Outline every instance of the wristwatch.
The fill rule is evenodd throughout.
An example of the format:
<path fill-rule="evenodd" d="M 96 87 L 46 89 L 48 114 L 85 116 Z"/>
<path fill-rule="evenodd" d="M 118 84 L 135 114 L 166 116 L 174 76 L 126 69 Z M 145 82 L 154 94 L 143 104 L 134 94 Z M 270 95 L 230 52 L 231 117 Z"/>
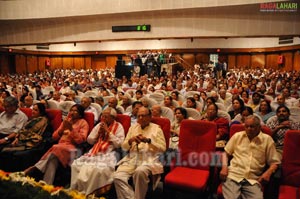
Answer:
<path fill-rule="evenodd" d="M 4 139 L 6 142 L 10 140 L 9 139 L 8 137 L 4 137 Z"/>

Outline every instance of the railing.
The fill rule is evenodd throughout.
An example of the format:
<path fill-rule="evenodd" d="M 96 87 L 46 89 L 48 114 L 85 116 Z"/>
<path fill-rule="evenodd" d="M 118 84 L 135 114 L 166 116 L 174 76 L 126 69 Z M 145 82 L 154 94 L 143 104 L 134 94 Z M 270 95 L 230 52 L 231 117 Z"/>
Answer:
<path fill-rule="evenodd" d="M 195 68 L 185 60 L 182 58 L 178 56 L 173 57 L 175 58 L 176 62 L 180 64 L 185 70 L 189 70 Z"/>

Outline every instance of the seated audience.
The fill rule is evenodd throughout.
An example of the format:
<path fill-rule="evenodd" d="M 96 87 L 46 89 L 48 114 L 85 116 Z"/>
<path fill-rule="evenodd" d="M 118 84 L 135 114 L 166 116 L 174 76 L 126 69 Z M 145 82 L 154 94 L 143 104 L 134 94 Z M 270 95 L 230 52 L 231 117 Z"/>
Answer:
<path fill-rule="evenodd" d="M 228 114 L 230 115 L 231 119 L 234 119 L 235 116 L 241 113 L 242 113 L 242 110 L 243 112 L 245 106 L 243 100 L 239 98 L 234 99 L 233 97 L 232 104 L 232 109 L 234 110 L 229 111 Z"/>
<path fill-rule="evenodd" d="M 87 97 L 83 97 L 81 100 L 81 103 L 80 103 L 83 108 L 84 108 L 85 112 L 89 112 L 93 113 L 94 117 L 94 121 L 95 125 L 97 123 L 99 119 L 99 115 L 96 109 L 92 106 L 91 107 L 92 100 L 91 102 L 91 98 Z"/>
<path fill-rule="evenodd" d="M 181 107 L 176 107 L 174 113 L 175 111 L 175 119 L 171 124 L 170 134 L 171 133 L 169 144 L 169 148 L 172 149 L 177 150 L 178 148 L 179 137 L 180 129 L 181 122 L 185 119 L 189 118 L 188 117 L 186 109 L 185 109 Z"/>
<path fill-rule="evenodd" d="M 33 97 L 29 95 L 24 98 L 24 103 L 22 107 L 27 108 L 31 108 L 32 110 L 33 106 Z"/>
<path fill-rule="evenodd" d="M 206 112 L 206 116 L 202 119 L 204 120 L 214 122 L 217 124 L 217 129 L 216 140 L 227 140 L 229 137 L 229 122 L 226 118 L 220 117 L 218 115 L 218 107 L 215 103 L 208 105 Z"/>
<path fill-rule="evenodd" d="M 272 117 L 268 120 L 266 125 L 272 130 L 272 136 L 274 140 L 275 144 L 277 150 L 280 155 L 280 159 L 281 158 L 283 151 L 284 142 L 285 132 L 286 134 L 287 130 L 292 129 L 298 130 L 300 129 L 300 125 L 298 121 L 293 121 L 288 117 L 290 116 L 290 112 L 289 108 L 283 105 L 281 105 L 277 108 L 276 112 L 276 116 Z"/>
<path fill-rule="evenodd" d="M 131 126 L 137 123 L 138 118 L 137 117 L 138 109 L 143 106 L 142 102 L 138 101 L 134 101 L 136 102 L 133 102 L 132 107 L 132 111 L 129 113 L 124 113 L 130 116 L 131 120 Z"/>
<path fill-rule="evenodd" d="M 32 118 L 27 122 L 25 124 L 22 129 L 15 133 L 11 133 L 7 138 L 12 141 L 12 143 L 4 148 L 2 151 L 6 151 L 23 150 L 30 149 L 39 146 L 43 140 L 43 135 L 45 131 L 49 124 L 48 117 L 47 119 L 45 107 L 42 103 L 38 103 L 34 105 L 33 104 L 32 114 Z"/>
<path fill-rule="evenodd" d="M 224 182 L 222 188 L 224 198 L 248 198 L 263 199 L 263 194 L 261 184 L 268 182 L 271 176 L 278 167 L 281 162 L 274 145 L 274 142 L 270 136 L 261 132 L 260 119 L 255 116 L 248 116 L 245 121 L 245 131 L 239 132 L 233 135 L 225 146 L 225 153 L 222 159 L 222 168 L 220 172 L 220 177 Z M 229 156 L 233 158 L 230 160 L 230 164 L 228 167 L 228 162 Z M 265 168 L 268 164 L 268 168 L 266 171 Z"/>
<path fill-rule="evenodd" d="M 249 115 L 253 115 L 253 111 L 251 107 L 247 106 L 246 105 L 243 111 L 241 111 L 243 112 L 235 116 L 233 120 L 231 121 L 231 125 L 234 124 L 244 124 L 245 120 L 245 118 L 249 116 Z"/>
<path fill-rule="evenodd" d="M 0 145 L 7 144 L 11 142 L 9 135 L 15 133 L 19 132 L 23 127 L 26 122 L 27 122 L 28 118 L 18 107 L 18 100 L 14 97 L 10 96 L 4 99 L 4 105 L 3 103 L 4 110 L 0 115 Z"/>
<path fill-rule="evenodd" d="M 172 109 L 173 110 L 176 108 L 173 103 L 173 100 L 171 96 L 166 96 L 165 95 L 164 100 L 162 104 L 162 106 L 164 106 Z"/>
<path fill-rule="evenodd" d="M 115 121 L 117 115 L 116 111 L 112 108 L 106 108 L 102 113 L 101 118 L 101 122 L 95 126 L 87 138 L 87 142 L 94 146 L 89 150 L 90 151 L 74 161 L 71 166 L 71 181 L 70 188 L 75 189 L 88 195 L 113 182 L 112 174 L 115 170 L 115 168 L 117 161 L 115 151 L 115 149 L 120 147 L 122 142 L 124 141 L 124 130 L 122 124 Z"/>
<path fill-rule="evenodd" d="M 78 155 L 78 151 L 77 146 L 85 141 L 89 130 L 89 126 L 85 119 L 83 119 L 84 115 L 84 108 L 80 105 L 76 104 L 71 107 L 68 117 L 62 122 L 60 126 L 53 134 L 53 139 L 58 141 L 58 144 L 54 144 L 43 156 L 35 165 L 30 167 L 24 171 L 25 175 L 32 175 L 33 172 L 38 170 L 44 174 L 43 179 L 46 183 L 51 184 L 53 183 L 57 167 L 61 163 L 63 167 L 66 167 L 72 163 L 73 159 Z"/>
<path fill-rule="evenodd" d="M 258 113 L 257 111 L 256 114 L 262 118 L 262 122 L 265 124 L 266 124 L 268 119 L 273 116 L 277 114 L 276 113 L 272 111 L 272 109 L 270 105 L 270 102 L 269 102 L 265 100 L 261 100 L 259 107 Z"/>
<path fill-rule="evenodd" d="M 155 106 L 154 104 L 151 108 L 152 113 L 152 117 L 162 117 L 162 107 L 161 106 L 156 104 Z"/>
<path fill-rule="evenodd" d="M 201 108 L 202 107 L 197 107 L 197 105 L 196 101 L 194 97 L 188 97 L 186 100 L 186 108 L 191 108 L 195 109 L 200 112 Z"/>
<path fill-rule="evenodd" d="M 140 107 L 137 116 L 139 122 L 131 126 L 125 140 L 122 145 L 122 149 L 129 152 L 118 164 L 119 165 L 114 175 L 114 183 L 117 195 L 117 198 L 129 198 L 144 199 L 148 188 L 149 176 L 153 176 L 153 187 L 156 188 L 161 173 L 163 173 L 163 166 L 159 160 L 159 155 L 166 150 L 166 143 L 162 129 L 157 125 L 151 122 L 152 115 L 150 109 L 144 107 Z M 130 185 L 128 181 L 132 176 L 134 188 Z"/>
<path fill-rule="evenodd" d="M 9 92 L 10 91 L 4 90 L 3 89 L 0 93 L 1 93 L 0 98 L 0 107 L 3 107 L 4 101 L 5 98 L 11 96 Z"/>

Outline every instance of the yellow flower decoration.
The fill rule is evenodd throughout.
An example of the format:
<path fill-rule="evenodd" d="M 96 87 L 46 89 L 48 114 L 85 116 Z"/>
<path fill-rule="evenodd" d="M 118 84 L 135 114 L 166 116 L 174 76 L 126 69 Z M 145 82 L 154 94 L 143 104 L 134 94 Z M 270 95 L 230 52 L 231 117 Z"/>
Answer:
<path fill-rule="evenodd" d="M 3 180 L 9 180 L 10 179 L 8 175 L 9 173 L 6 172 L 2 170 L 0 170 L 0 179 Z"/>

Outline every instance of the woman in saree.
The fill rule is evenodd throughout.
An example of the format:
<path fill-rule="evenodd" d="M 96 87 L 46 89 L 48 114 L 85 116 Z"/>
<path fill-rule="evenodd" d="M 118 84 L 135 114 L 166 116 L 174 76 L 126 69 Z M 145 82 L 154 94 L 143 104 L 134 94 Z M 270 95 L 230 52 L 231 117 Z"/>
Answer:
<path fill-rule="evenodd" d="M 48 119 L 46 115 L 46 110 L 44 104 L 40 103 L 38 103 L 33 106 L 32 113 L 32 117 L 24 126 L 19 132 L 10 134 L 8 137 L 9 140 L 13 140 L 11 143 L 3 148 L 2 151 L 7 151 L 24 150 L 33 148 L 38 146 L 42 143 L 43 139 L 43 135 L 49 123 Z"/>
<path fill-rule="evenodd" d="M 53 134 L 53 139 L 58 141 L 58 143 L 53 145 L 34 166 L 30 167 L 24 171 L 25 175 L 31 175 L 33 172 L 38 170 L 44 174 L 43 179 L 47 184 L 52 184 L 54 180 L 57 167 L 60 162 L 63 167 L 66 167 L 71 164 L 78 154 L 78 150 L 77 146 L 82 143 L 86 141 L 87 135 L 89 130 L 89 126 L 87 122 L 84 118 L 84 108 L 80 105 L 76 104 L 71 107 L 68 117 L 62 122 L 60 126 Z"/>

